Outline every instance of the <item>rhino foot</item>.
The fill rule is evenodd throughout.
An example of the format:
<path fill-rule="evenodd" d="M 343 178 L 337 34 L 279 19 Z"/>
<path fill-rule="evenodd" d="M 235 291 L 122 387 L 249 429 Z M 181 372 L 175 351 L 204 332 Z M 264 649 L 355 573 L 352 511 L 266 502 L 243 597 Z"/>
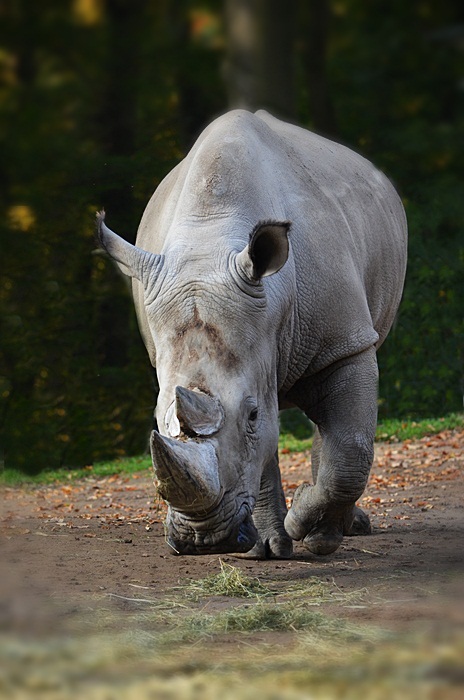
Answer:
<path fill-rule="evenodd" d="M 313 553 L 319 555 L 327 555 L 336 551 L 342 542 L 344 535 L 353 534 L 370 534 L 370 523 L 368 517 L 362 510 L 355 506 L 330 504 L 316 497 L 314 488 L 307 484 L 302 484 L 295 493 L 292 507 L 285 519 L 285 528 L 288 534 L 295 540 L 302 540 L 306 547 Z"/>
<path fill-rule="evenodd" d="M 268 559 L 288 559 L 292 557 L 293 551 L 293 547 L 292 540 L 282 527 L 281 529 L 275 529 L 266 533 L 264 532 L 259 532 L 260 536 L 253 548 L 247 552 L 233 555 L 240 558 L 261 560 Z"/>

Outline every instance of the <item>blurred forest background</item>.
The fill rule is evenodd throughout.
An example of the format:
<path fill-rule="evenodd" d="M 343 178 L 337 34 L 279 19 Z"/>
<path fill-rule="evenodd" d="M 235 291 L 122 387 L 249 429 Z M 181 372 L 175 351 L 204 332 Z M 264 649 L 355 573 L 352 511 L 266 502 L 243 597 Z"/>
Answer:
<path fill-rule="evenodd" d="M 379 354 L 381 374 L 379 409 L 382 416 L 429 416 L 462 410 L 463 379 L 464 181 L 464 2 L 447 0 L 40 0 L 0 0 L 0 305 L 0 425 L 5 464 L 34 473 L 47 466 L 88 464 L 97 459 L 144 452 L 154 402 L 153 379 L 139 335 L 127 288 L 109 260 L 96 252 L 92 234 L 95 209 L 104 206 L 115 229 L 133 242 L 142 211 L 158 183 L 183 156 L 207 122 L 232 106 L 262 107 L 344 143 L 373 160 L 394 181 L 404 200 L 410 227 L 410 261 L 404 298 L 395 328 Z"/>

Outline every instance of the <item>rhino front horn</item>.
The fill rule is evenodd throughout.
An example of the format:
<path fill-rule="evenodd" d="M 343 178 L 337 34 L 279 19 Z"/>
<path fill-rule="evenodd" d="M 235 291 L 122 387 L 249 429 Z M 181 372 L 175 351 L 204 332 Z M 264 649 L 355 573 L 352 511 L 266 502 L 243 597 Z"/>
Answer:
<path fill-rule="evenodd" d="M 190 390 L 177 385 L 175 392 L 175 411 L 182 431 L 187 435 L 202 436 L 207 437 L 216 433 L 220 428 L 224 421 L 224 412 L 220 401 L 216 398 L 197 390 Z"/>
<path fill-rule="evenodd" d="M 204 514 L 214 508 L 220 500 L 222 493 L 219 477 L 217 456 L 213 445 L 209 442 L 196 442 L 192 440 L 183 441 L 172 439 L 161 435 L 156 431 L 152 431 L 150 445 L 157 486 L 160 494 L 175 510 L 191 514 Z"/>

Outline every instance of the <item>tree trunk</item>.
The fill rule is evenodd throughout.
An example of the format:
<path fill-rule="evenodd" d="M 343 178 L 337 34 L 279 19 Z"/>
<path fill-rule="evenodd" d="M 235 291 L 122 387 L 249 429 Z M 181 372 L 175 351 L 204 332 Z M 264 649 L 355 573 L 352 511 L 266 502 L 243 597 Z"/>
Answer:
<path fill-rule="evenodd" d="M 230 107 L 254 110 L 264 107 L 280 117 L 295 119 L 294 74 L 295 19 L 294 3 L 281 0 L 225 0 L 225 19 L 227 42 L 227 54 L 224 72 Z"/>

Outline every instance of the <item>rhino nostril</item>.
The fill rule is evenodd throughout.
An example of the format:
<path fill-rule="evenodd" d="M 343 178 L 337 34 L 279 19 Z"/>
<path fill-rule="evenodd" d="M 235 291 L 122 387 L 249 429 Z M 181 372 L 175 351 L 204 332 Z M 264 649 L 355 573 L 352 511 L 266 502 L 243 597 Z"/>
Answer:
<path fill-rule="evenodd" d="M 242 524 L 240 527 L 240 528 L 237 539 L 238 543 L 240 543 L 240 544 L 245 542 L 248 541 L 247 533 L 246 532 Z"/>

